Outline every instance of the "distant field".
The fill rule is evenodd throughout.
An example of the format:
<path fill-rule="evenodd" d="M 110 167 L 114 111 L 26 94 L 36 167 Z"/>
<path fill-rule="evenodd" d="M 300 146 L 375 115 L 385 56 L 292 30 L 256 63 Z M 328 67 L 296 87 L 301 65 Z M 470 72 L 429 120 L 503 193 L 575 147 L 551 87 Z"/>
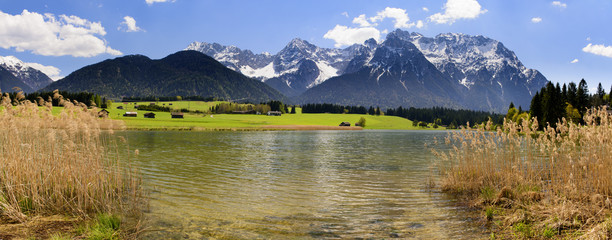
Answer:
<path fill-rule="evenodd" d="M 403 118 L 392 116 L 376 116 L 356 114 L 302 114 L 300 108 L 296 109 L 297 114 L 284 114 L 280 116 L 254 115 L 230 114 L 185 114 L 183 119 L 172 119 L 169 112 L 154 112 L 157 116 L 153 119 L 144 118 L 143 114 L 151 111 L 139 111 L 134 109 L 134 105 L 149 104 L 152 102 L 122 103 L 118 102 L 113 104 L 109 110 L 111 118 L 121 120 L 125 122 L 128 129 L 145 129 L 149 130 L 160 129 L 212 129 L 275 129 L 274 126 L 300 125 L 321 126 L 337 126 L 342 122 L 350 122 L 352 126 L 362 117 L 366 118 L 366 129 L 395 129 L 414 130 L 423 128 L 412 126 L 412 121 Z M 198 110 L 203 111 L 207 111 L 210 107 L 215 106 L 218 102 L 184 101 L 176 102 L 158 102 L 157 105 L 171 107 L 177 109 L 181 109 L 186 108 L 192 111 Z M 126 111 L 138 112 L 138 117 L 122 117 Z M 117 109 L 118 106 L 123 106 L 125 109 Z"/>

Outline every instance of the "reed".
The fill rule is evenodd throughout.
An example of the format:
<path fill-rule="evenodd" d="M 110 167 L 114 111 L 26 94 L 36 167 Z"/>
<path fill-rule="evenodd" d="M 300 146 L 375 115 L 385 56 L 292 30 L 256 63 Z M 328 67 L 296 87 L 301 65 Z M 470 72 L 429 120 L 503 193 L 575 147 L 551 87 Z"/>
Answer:
<path fill-rule="evenodd" d="M 520 224 L 531 224 L 548 236 L 553 228 L 557 234 L 583 234 L 610 220 L 610 198 L 612 198 L 612 120 L 605 108 L 589 110 L 584 118 L 585 125 L 570 124 L 564 119 L 558 123 L 556 129 L 549 126 L 538 132 L 538 123 L 536 119 L 519 124 L 509 121 L 505 121 L 502 128 L 491 130 L 491 123 L 475 128 L 467 128 L 449 134 L 444 143 L 450 145 L 451 150 L 434 152 L 439 158 L 437 165 L 442 176 L 440 184 L 442 190 L 465 196 L 473 200 L 474 205 L 486 208 L 494 206 L 504 209 L 506 214 L 500 218 L 501 225 L 516 226 Z M 611 232 L 607 230 L 594 233 L 610 237 Z"/>
<path fill-rule="evenodd" d="M 143 199 L 140 178 L 126 160 L 119 161 L 118 144 L 111 131 L 123 127 L 121 122 L 97 117 L 97 109 L 88 109 L 85 105 L 64 99 L 58 94 L 54 97 L 61 100 L 64 110 L 58 115 L 54 116 L 51 112 L 51 103 L 40 99 L 36 104 L 22 99 L 12 103 L 6 94 L 2 99 L 0 110 L 0 214 L 13 220 L 21 222 L 28 220 L 29 216 L 48 215 L 68 215 L 90 219 L 101 213 L 116 213 L 124 216 L 138 214 Z"/>

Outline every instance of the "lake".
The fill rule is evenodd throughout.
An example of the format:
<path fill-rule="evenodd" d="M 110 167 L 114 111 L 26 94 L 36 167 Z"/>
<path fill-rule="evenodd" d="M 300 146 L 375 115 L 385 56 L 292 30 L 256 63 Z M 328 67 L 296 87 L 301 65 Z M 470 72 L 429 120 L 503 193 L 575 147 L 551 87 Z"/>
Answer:
<path fill-rule="evenodd" d="M 432 146 L 435 138 L 442 139 L 448 134 L 443 131 L 268 131 L 240 132 L 144 132 L 128 131 L 117 134 L 127 137 L 130 149 L 139 149 L 139 156 L 131 158 L 142 170 L 145 186 L 150 193 L 150 208 L 146 213 L 151 225 L 145 235 L 146 239 L 336 239 L 356 238 L 463 239 L 484 238 L 483 229 L 473 218 L 478 216 L 456 204 L 451 196 L 427 188 L 431 163 L 436 159 L 425 145 Z"/>

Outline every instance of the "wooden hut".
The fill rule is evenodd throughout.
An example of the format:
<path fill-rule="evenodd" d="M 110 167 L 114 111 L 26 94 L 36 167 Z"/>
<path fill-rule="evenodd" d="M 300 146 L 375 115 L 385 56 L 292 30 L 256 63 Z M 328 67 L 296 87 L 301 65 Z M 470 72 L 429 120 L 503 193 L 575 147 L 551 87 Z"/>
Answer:
<path fill-rule="evenodd" d="M 155 113 L 151 112 L 147 113 L 145 113 L 144 116 L 146 118 L 155 118 Z"/>
<path fill-rule="evenodd" d="M 171 118 L 183 118 L 183 116 L 184 116 L 182 112 L 171 112 Z"/>
<path fill-rule="evenodd" d="M 137 112 L 127 112 L 122 116 L 127 117 L 137 117 Z"/>
<path fill-rule="evenodd" d="M 279 111 L 268 111 L 267 115 L 270 116 L 280 116 L 283 114 Z"/>

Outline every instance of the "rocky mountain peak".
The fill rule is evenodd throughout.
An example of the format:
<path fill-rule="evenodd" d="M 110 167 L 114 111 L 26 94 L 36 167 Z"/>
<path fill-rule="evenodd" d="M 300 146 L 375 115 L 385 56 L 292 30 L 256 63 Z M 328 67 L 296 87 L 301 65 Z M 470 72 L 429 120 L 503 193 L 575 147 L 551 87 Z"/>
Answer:
<path fill-rule="evenodd" d="M 375 48 L 378 44 L 376 40 L 373 38 L 369 38 L 371 39 L 366 40 L 363 45 L 369 47 L 371 49 Z"/>
<path fill-rule="evenodd" d="M 13 56 L 5 56 L 7 57 L 0 56 L 0 67 L 5 69 L 21 81 L 31 89 L 22 89 L 25 91 L 34 91 L 46 86 L 53 82 L 48 76 L 41 71 L 31 66 L 33 64 L 26 63 L 17 58 Z"/>

